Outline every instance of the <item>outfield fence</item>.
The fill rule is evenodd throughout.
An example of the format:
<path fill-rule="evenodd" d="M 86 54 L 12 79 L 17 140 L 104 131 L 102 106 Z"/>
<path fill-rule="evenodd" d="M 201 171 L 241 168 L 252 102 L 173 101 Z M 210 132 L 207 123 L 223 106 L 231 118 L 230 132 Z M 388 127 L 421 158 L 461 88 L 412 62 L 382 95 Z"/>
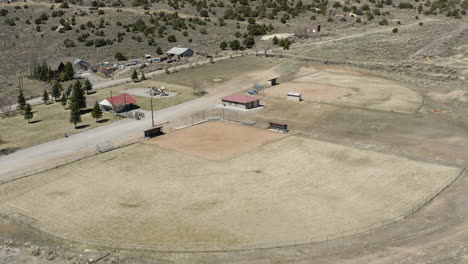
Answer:
<path fill-rule="evenodd" d="M 70 163 L 88 158 L 94 156 L 102 151 L 103 153 L 102 148 L 106 148 L 109 150 L 126 146 L 139 142 L 143 140 L 143 132 L 137 134 L 129 135 L 126 139 L 113 141 L 108 141 L 101 144 L 97 145 L 90 146 L 85 148 L 80 151 L 67 156 L 59 158 L 55 160 L 48 160 L 40 162 L 43 164 L 36 167 L 34 163 L 30 164 L 31 169 L 17 170 L 12 171 L 8 173 L 8 177 L 3 177 L 0 180 L 0 184 L 2 184 L 29 176 L 52 169 L 60 167 Z"/>
<path fill-rule="evenodd" d="M 137 250 L 161 252 L 176 252 L 180 253 L 201 252 L 224 252 L 243 251 L 273 249 L 313 244 L 323 247 L 341 247 L 351 245 L 355 242 L 351 239 L 354 236 L 366 233 L 395 223 L 409 217 L 432 201 L 437 195 L 449 186 L 464 172 L 464 168 L 460 168 L 459 172 L 448 178 L 445 184 L 435 189 L 429 194 L 420 200 L 418 204 L 409 208 L 403 213 L 398 215 L 394 215 L 390 212 L 382 212 L 381 219 L 372 218 L 374 224 L 357 228 L 349 228 L 349 226 L 355 226 L 359 222 L 366 222 L 366 218 L 357 219 L 349 222 L 332 234 L 324 235 L 319 235 L 303 239 L 288 241 L 263 242 L 246 244 L 237 244 L 233 245 L 225 244 L 216 244 L 194 245 L 187 246 L 181 245 L 134 244 L 128 243 L 121 243 L 112 241 L 81 239 L 51 232 L 42 228 L 38 220 L 26 215 L 24 209 L 10 205 L 8 212 L 0 212 L 0 217 L 13 221 L 57 238 L 78 243 L 84 246 L 89 247 L 106 248 L 128 250 Z"/>
<path fill-rule="evenodd" d="M 127 250 L 137 250 L 161 252 L 178 252 L 182 253 L 197 252 L 224 252 L 258 250 L 284 248 L 312 244 L 322 247 L 340 247 L 353 244 L 353 236 L 363 234 L 395 223 L 411 216 L 429 203 L 439 194 L 456 180 L 466 170 L 460 165 L 449 163 L 442 163 L 438 161 L 431 161 L 448 166 L 458 168 L 457 173 L 447 178 L 444 184 L 435 186 L 428 194 L 420 198 L 418 203 L 407 208 L 400 213 L 396 213 L 392 211 L 383 209 L 380 217 L 374 217 L 351 219 L 339 228 L 334 229 L 333 232 L 326 231 L 322 234 L 302 239 L 283 241 L 264 241 L 256 243 L 236 244 L 215 243 L 211 244 L 187 245 L 137 244 L 123 243 L 116 241 L 83 239 L 78 237 L 67 236 L 42 228 L 40 220 L 30 217 L 25 209 L 6 203 L 0 213 L 0 217 L 10 220 L 59 239 L 75 242 L 87 247 L 107 248 Z M 213 109 L 194 113 L 181 120 L 167 124 L 165 129 L 168 133 L 192 126 L 200 123 L 212 121 L 223 121 L 245 123 L 248 117 L 248 112 L 226 109 Z M 71 157 L 62 159 L 53 164 L 17 175 L 14 180 L 50 169 L 59 167 L 69 163 L 90 157 L 99 153 L 130 145 L 144 139 L 142 133 L 134 135 L 125 141 L 106 142 L 100 145 L 89 148 Z M 326 226 L 319 226 L 318 230 L 327 230 Z M 432 162 L 426 159 L 422 162 Z M 359 223 L 374 223 L 365 225 Z M 333 221 L 332 216 L 329 221 Z"/>

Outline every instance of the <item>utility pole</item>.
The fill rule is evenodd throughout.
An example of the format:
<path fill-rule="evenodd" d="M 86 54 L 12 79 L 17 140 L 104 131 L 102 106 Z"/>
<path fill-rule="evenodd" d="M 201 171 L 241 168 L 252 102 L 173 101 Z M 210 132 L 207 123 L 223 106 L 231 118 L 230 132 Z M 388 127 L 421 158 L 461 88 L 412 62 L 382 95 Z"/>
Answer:
<path fill-rule="evenodd" d="M 153 104 L 153 96 L 152 94 L 150 98 L 151 106 L 151 111 L 152 123 L 152 127 L 154 127 L 154 119 Z"/>
<path fill-rule="evenodd" d="M 128 117 L 128 114 L 126 100 L 126 94 L 124 91 L 124 107 L 126 118 Z"/>

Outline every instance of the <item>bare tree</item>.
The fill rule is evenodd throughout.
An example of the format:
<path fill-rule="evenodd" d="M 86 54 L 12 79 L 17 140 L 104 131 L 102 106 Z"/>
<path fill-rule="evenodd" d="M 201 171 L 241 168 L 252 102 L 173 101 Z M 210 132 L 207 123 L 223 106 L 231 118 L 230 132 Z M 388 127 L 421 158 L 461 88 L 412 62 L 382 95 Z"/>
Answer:
<path fill-rule="evenodd" d="M 0 114 L 4 115 L 5 116 L 10 116 L 10 115 L 13 110 L 14 100 L 11 98 L 7 97 L 3 97 L 1 98 L 0 99 Z"/>
<path fill-rule="evenodd" d="M 268 57 L 268 52 L 273 46 L 273 44 L 270 40 L 260 41 L 256 48 L 263 51 L 265 57 Z"/>
<path fill-rule="evenodd" d="M 206 92 L 204 88 L 204 86 L 202 82 L 198 80 L 193 80 L 191 84 L 191 86 L 193 90 L 193 94 L 196 95 L 201 96 L 199 95 L 204 95 Z"/>

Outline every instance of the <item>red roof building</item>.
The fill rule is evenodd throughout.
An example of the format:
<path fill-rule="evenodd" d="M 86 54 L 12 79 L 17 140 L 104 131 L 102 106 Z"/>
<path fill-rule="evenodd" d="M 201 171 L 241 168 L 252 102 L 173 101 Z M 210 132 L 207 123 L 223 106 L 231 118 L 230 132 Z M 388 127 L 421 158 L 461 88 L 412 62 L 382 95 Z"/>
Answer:
<path fill-rule="evenodd" d="M 120 105 L 125 105 L 132 104 L 137 102 L 135 98 L 132 96 L 128 94 L 124 94 L 116 96 L 106 98 L 105 100 L 106 100 L 111 104 L 115 106 Z"/>
<path fill-rule="evenodd" d="M 260 99 L 252 96 L 250 96 L 239 94 L 235 94 L 237 95 L 224 96 L 226 97 L 221 98 L 223 106 L 232 106 L 247 109 L 249 109 L 257 107 L 261 104 L 259 103 Z"/>
<path fill-rule="evenodd" d="M 99 102 L 101 109 L 108 111 L 112 110 L 113 111 L 119 112 L 124 110 L 128 110 L 127 106 L 133 104 L 137 102 L 135 98 L 132 96 L 128 94 L 124 94 L 116 96 L 110 97 L 109 97 Z"/>

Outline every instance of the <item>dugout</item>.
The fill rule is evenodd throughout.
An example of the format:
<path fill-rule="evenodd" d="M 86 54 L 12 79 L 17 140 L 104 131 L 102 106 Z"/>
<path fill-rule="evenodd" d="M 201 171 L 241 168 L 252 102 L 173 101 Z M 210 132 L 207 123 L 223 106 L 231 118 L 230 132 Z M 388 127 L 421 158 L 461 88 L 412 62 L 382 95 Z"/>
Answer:
<path fill-rule="evenodd" d="M 286 124 L 281 123 L 269 122 L 269 126 L 268 129 L 276 130 L 282 132 L 288 132 L 288 125 Z"/>
<path fill-rule="evenodd" d="M 164 134 L 162 130 L 163 126 L 158 126 L 144 131 L 144 137 L 147 138 L 152 138 L 157 136 L 162 135 Z"/>

